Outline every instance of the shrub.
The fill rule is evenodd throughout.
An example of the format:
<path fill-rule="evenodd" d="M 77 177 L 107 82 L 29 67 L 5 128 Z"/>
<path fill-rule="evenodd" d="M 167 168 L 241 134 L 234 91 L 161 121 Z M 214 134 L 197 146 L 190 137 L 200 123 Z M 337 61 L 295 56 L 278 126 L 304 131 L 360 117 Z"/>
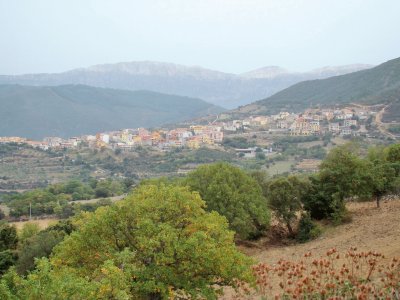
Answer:
<path fill-rule="evenodd" d="M 304 213 L 306 214 L 303 214 L 299 222 L 299 225 L 297 234 L 296 239 L 300 242 L 306 242 L 313 239 L 317 238 L 322 232 L 322 231 L 318 224 L 317 224 L 313 221 L 308 213 Z"/>

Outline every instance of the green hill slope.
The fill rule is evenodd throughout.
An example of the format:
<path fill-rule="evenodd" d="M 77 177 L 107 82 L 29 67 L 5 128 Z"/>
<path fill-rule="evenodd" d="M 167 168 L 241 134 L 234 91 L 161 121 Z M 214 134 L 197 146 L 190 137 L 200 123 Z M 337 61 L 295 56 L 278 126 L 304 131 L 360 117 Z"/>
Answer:
<path fill-rule="evenodd" d="M 39 87 L 15 85 L 0 85 L 0 136 L 22 136 L 39 140 L 45 136 L 55 136 L 66 137 L 84 134 L 92 134 L 97 132 L 124 128 L 147 127 L 157 126 L 167 123 L 172 123 L 223 111 L 223 109 L 199 99 L 164 94 L 146 91 L 131 91 L 92 87 L 81 85 L 69 85 L 49 87 Z"/>
<path fill-rule="evenodd" d="M 294 110 L 298 110 L 303 109 L 312 105 L 326 105 L 346 103 L 361 103 L 370 104 L 391 102 L 400 100 L 400 57 L 386 62 L 376 67 L 370 69 L 339 76 L 332 77 L 327 79 L 306 81 L 294 85 L 265 99 L 255 103 L 259 110 L 271 111 L 275 111 L 283 109 Z"/>

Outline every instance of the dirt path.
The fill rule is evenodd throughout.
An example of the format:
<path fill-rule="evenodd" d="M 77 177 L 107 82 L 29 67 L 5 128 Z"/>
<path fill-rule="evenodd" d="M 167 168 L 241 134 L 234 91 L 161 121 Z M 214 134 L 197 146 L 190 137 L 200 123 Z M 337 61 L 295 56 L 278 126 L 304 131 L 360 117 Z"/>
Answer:
<path fill-rule="evenodd" d="M 375 122 L 377 126 L 379 131 L 384 135 L 388 136 L 395 139 L 396 137 L 396 136 L 389 132 L 387 130 L 383 122 L 382 121 L 383 116 L 385 112 L 385 109 L 391 105 L 386 105 L 376 114 L 375 118 Z"/>

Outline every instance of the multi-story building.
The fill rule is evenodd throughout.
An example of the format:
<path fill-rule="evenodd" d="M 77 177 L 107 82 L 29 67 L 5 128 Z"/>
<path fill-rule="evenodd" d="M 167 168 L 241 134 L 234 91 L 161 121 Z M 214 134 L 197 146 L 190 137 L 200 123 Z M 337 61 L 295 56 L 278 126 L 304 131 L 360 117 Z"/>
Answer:
<path fill-rule="evenodd" d="M 330 131 L 328 132 L 339 133 L 340 129 L 340 124 L 336 122 L 334 123 L 329 123 L 328 129 Z"/>

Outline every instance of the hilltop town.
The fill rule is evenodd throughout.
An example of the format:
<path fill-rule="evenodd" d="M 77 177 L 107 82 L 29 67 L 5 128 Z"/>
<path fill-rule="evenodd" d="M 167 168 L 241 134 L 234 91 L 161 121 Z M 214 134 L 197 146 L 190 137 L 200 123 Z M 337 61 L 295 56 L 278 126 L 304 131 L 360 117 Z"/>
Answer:
<path fill-rule="evenodd" d="M 165 151 L 176 148 L 183 147 L 191 149 L 197 149 L 201 147 L 210 147 L 223 144 L 224 136 L 246 132 L 267 132 L 272 136 L 277 135 L 300 136 L 316 136 L 328 134 L 343 136 L 370 136 L 370 125 L 376 119 L 377 111 L 374 107 L 362 106 L 348 106 L 343 108 L 308 109 L 300 113 L 281 112 L 274 115 L 261 115 L 251 116 L 241 119 L 227 120 L 227 114 L 220 114 L 216 120 L 206 125 L 196 124 L 190 124 L 186 127 L 152 129 L 141 128 L 133 129 L 124 129 L 116 131 L 100 132 L 95 135 L 86 135 L 65 139 L 58 137 L 47 137 L 40 141 L 36 141 L 21 137 L 0 137 L 0 143 L 22 143 L 45 150 L 50 149 L 67 149 L 81 147 L 119 149 L 128 151 L 140 146 L 146 146 Z"/>

